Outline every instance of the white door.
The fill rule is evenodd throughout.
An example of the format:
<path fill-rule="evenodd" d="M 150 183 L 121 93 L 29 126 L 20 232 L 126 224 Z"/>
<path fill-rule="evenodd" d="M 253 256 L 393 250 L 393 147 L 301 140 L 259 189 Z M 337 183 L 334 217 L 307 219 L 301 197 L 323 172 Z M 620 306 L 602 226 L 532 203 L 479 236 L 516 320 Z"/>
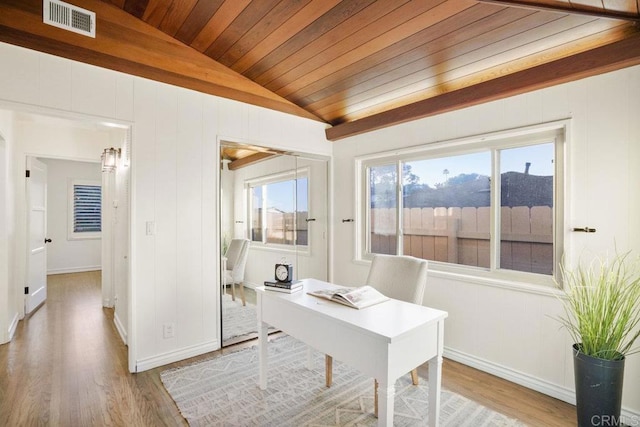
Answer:
<path fill-rule="evenodd" d="M 28 233 L 27 282 L 25 292 L 25 314 L 29 314 L 45 302 L 47 294 L 47 279 L 46 275 L 47 265 L 47 258 L 46 243 L 50 241 L 46 236 L 46 205 L 47 171 L 45 164 L 33 157 L 27 157 L 27 164 L 28 176 L 26 180 L 26 192 L 28 208 L 27 225 Z"/>

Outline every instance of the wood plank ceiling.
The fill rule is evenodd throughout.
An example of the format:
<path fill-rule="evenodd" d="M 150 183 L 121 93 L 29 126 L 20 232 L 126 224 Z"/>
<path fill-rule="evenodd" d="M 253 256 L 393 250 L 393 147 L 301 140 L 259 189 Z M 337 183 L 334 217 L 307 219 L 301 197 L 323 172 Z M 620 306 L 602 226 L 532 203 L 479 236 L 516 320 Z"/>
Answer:
<path fill-rule="evenodd" d="M 640 63 L 640 0 L 541 0 L 537 1 L 501 0 L 208 0 L 101 0 L 147 24 L 148 32 L 159 31 L 176 40 L 183 49 L 198 52 L 277 96 L 265 106 L 264 94 L 244 101 L 322 120 L 334 127 L 327 130 L 328 138 L 334 140 L 392 124 Z M 9 42 L 36 48 L 37 43 L 21 42 L 21 37 L 9 37 Z M 91 9 L 92 0 L 68 0 L 73 4 Z M 99 15 L 97 30 L 112 24 L 117 15 L 102 23 Z M 2 23 L 0 16 L 0 40 L 5 40 Z M 3 0 L 3 3 L 21 3 L 16 0 Z M 220 94 L 236 98 L 232 93 Z"/>

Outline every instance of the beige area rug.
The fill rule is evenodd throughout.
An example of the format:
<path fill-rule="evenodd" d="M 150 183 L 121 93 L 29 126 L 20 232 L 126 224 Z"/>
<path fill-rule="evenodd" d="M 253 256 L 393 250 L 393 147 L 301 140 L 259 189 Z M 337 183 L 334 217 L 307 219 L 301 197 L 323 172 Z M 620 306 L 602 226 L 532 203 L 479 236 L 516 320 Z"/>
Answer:
<path fill-rule="evenodd" d="M 257 332 L 257 315 L 256 306 L 248 303 L 243 307 L 242 301 L 239 295 L 234 302 L 229 294 L 224 294 L 222 298 L 222 318 L 223 342 L 235 338 L 251 334 Z"/>
<path fill-rule="evenodd" d="M 324 386 L 324 355 L 315 351 L 311 352 L 313 370 L 307 368 L 307 346 L 288 336 L 274 339 L 269 346 L 269 370 L 268 389 L 263 391 L 258 388 L 258 361 L 257 346 L 161 373 L 161 380 L 183 415 L 191 426 L 307 426 L 373 426 L 378 423 L 373 414 L 373 380 L 362 375 L 345 364 L 334 361 L 334 383 L 330 389 Z M 520 422 L 506 417 L 453 392 L 442 389 L 440 426 L 467 426 L 472 427 L 493 426 L 525 426 Z M 428 393 L 427 380 L 421 378 L 419 386 L 412 386 L 409 374 L 397 380 L 396 388 L 394 426 L 426 426 L 428 417 Z"/>

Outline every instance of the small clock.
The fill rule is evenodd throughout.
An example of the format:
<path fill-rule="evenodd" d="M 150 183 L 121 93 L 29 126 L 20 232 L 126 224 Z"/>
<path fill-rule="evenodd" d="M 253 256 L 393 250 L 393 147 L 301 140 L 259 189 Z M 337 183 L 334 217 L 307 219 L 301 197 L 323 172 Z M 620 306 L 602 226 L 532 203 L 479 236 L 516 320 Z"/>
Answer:
<path fill-rule="evenodd" d="M 293 267 L 289 264 L 279 263 L 275 265 L 275 280 L 279 282 L 291 282 L 293 279 Z"/>

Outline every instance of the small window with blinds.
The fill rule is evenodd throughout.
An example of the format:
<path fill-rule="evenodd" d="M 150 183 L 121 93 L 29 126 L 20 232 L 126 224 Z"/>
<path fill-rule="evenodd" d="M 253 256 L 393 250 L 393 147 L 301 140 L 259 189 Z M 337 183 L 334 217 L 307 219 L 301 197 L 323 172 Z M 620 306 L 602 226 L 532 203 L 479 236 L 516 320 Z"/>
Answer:
<path fill-rule="evenodd" d="M 101 232 L 101 194 L 102 190 L 100 182 L 94 181 L 86 181 L 72 180 L 69 186 L 69 239 L 87 239 L 100 238 Z"/>

